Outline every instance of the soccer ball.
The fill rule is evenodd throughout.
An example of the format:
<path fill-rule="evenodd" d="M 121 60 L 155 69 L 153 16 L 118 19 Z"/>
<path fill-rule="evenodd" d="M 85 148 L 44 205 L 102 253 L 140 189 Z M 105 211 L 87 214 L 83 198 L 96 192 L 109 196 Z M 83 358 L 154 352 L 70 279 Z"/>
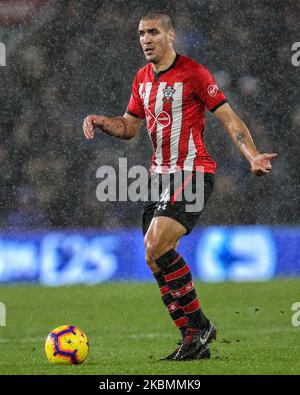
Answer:
<path fill-rule="evenodd" d="M 52 330 L 47 337 L 45 344 L 45 350 L 48 360 L 53 364 L 80 364 L 84 362 L 87 357 L 89 350 L 89 343 L 87 338 L 84 332 L 78 328 L 74 326 L 67 325 L 63 325 Z"/>

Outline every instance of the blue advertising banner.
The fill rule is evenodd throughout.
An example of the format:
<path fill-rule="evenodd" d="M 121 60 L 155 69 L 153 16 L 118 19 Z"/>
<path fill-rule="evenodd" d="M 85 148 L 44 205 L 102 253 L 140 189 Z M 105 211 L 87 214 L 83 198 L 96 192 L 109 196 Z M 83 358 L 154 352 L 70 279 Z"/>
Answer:
<path fill-rule="evenodd" d="M 38 233 L 0 234 L 0 283 L 34 282 L 52 286 L 76 284 L 80 283 L 92 284 L 108 281 L 148 281 L 153 279 L 145 261 L 143 238 L 140 230 L 123 230 L 111 232 L 96 231 L 42 231 Z M 221 281 L 262 281 L 270 279 L 276 276 L 300 276 L 300 228 L 282 227 L 247 226 L 197 228 L 187 237 L 182 238 L 178 250 L 183 256 L 191 268 L 195 279 L 212 282 Z"/>

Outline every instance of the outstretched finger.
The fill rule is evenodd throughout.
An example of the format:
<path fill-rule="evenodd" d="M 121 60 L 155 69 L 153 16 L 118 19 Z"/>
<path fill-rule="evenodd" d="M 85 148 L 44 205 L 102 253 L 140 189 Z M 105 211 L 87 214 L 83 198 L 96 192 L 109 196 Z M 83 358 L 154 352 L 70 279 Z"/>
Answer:
<path fill-rule="evenodd" d="M 93 129 L 93 123 L 87 116 L 86 120 L 86 124 L 89 129 Z"/>
<path fill-rule="evenodd" d="M 94 137 L 94 133 L 93 130 L 92 130 L 85 124 L 83 127 L 84 134 L 85 136 L 88 140 L 93 138 Z"/>
<path fill-rule="evenodd" d="M 270 154 L 266 154 L 266 158 L 269 159 L 275 158 L 279 155 L 276 153 L 272 153 Z"/>

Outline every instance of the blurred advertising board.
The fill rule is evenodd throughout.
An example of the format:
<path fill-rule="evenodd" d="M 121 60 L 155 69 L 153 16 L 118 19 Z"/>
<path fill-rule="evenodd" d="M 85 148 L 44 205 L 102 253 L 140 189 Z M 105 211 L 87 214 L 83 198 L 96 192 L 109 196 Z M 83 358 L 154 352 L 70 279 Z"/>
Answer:
<path fill-rule="evenodd" d="M 76 284 L 94 284 L 106 281 L 147 281 L 154 280 L 146 264 L 144 256 L 143 236 L 140 230 L 130 229 L 107 232 L 98 230 L 88 231 L 43 231 L 35 233 L 0 233 L 0 283 L 13 283 L 32 282 L 52 286 Z M 217 227 L 197 228 L 187 237 L 182 238 L 178 250 L 183 256 L 191 268 L 195 279 L 209 282 L 228 281 L 264 281 L 278 276 L 283 277 L 300 276 L 300 228 L 290 227 L 240 226 L 230 227 L 215 226 Z"/>

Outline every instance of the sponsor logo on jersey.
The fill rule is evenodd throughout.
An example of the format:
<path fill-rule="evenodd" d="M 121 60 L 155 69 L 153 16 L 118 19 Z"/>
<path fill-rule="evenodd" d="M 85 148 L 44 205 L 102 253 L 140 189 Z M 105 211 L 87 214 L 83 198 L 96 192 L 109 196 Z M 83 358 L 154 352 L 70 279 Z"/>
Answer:
<path fill-rule="evenodd" d="M 209 85 L 207 89 L 209 95 L 213 97 L 216 96 L 216 95 L 218 91 L 218 86 L 215 84 L 211 84 L 213 85 Z"/>
<path fill-rule="evenodd" d="M 159 126 L 163 128 L 168 127 L 170 124 L 171 120 L 170 116 L 166 111 L 162 111 L 156 116 L 148 109 L 150 108 L 145 107 L 145 111 L 147 124 L 148 131 L 150 132 L 154 129 L 155 125 Z"/>

